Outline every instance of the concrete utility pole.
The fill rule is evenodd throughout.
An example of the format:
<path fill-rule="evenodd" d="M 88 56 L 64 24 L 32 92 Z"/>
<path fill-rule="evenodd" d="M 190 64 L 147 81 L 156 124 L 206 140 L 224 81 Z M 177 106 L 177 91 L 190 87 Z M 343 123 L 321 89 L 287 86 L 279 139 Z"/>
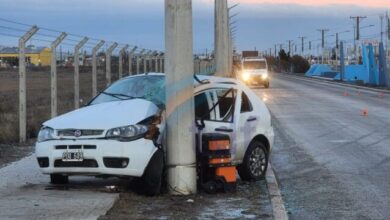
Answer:
<path fill-rule="evenodd" d="M 165 0 L 165 27 L 166 75 L 166 96 L 167 102 L 166 106 L 167 124 L 167 156 L 168 178 L 169 189 L 171 194 L 180 195 L 186 195 L 196 193 L 196 157 L 194 127 L 194 101 L 193 94 L 194 90 L 193 77 L 194 72 L 192 36 L 192 0 Z"/>
<path fill-rule="evenodd" d="M 142 49 L 139 53 L 136 58 L 136 74 L 140 74 L 140 65 L 141 59 L 143 55 L 143 54 L 145 51 L 145 49 Z"/>
<path fill-rule="evenodd" d="M 119 54 L 119 79 L 121 79 L 123 74 L 123 56 L 128 48 L 130 46 L 126 44 L 120 51 Z"/>
<path fill-rule="evenodd" d="M 79 63 L 80 65 L 79 56 L 79 51 L 85 44 L 88 40 L 88 39 L 89 38 L 85 37 L 75 46 L 74 51 L 74 101 L 75 109 L 78 109 L 79 107 L 80 101 L 79 74 Z"/>
<path fill-rule="evenodd" d="M 229 77 L 229 72 L 228 74 L 229 68 L 229 34 L 228 13 L 227 0 L 215 0 L 215 39 L 214 43 L 215 47 L 215 61 L 216 69 L 215 76 Z"/>
<path fill-rule="evenodd" d="M 27 41 L 39 30 L 37 26 L 33 26 L 30 30 L 25 33 L 19 40 L 19 141 L 21 142 L 25 142 L 26 140 L 26 134 L 27 134 L 26 130 L 27 126 L 26 99 L 26 67 L 25 46 Z"/>
<path fill-rule="evenodd" d="M 297 38 L 301 39 L 301 51 L 302 55 L 301 53 L 302 57 L 304 54 L 304 40 L 308 37 L 299 37 Z"/>
<path fill-rule="evenodd" d="M 106 41 L 102 40 L 93 48 L 92 53 L 92 97 L 95 97 L 97 94 L 97 51 L 106 43 L 104 42 Z"/>
<path fill-rule="evenodd" d="M 51 116 L 53 119 L 56 115 L 57 117 L 57 62 L 56 49 L 58 45 L 62 42 L 67 35 L 67 34 L 63 32 L 60 36 L 56 38 L 56 39 L 51 45 Z"/>
<path fill-rule="evenodd" d="M 128 56 L 129 62 L 128 60 L 129 64 L 129 75 L 133 75 L 132 67 L 133 55 L 137 48 L 138 47 L 133 47 L 133 48 L 129 53 L 129 58 Z"/>
<path fill-rule="evenodd" d="M 322 48 L 323 50 L 325 47 L 325 33 L 329 31 L 328 29 L 319 29 L 318 31 L 322 32 L 321 33 Z"/>
<path fill-rule="evenodd" d="M 291 56 L 291 48 L 293 40 L 292 42 L 292 40 L 288 40 L 288 52 Z"/>
<path fill-rule="evenodd" d="M 351 16 L 350 19 L 354 19 L 356 22 L 356 34 L 355 36 L 357 41 L 361 40 L 360 39 L 360 24 L 361 20 L 367 18 L 366 16 L 354 16 L 356 17 Z"/>
<path fill-rule="evenodd" d="M 107 49 L 106 54 L 106 86 L 108 87 L 111 83 L 111 57 L 114 50 L 118 45 L 119 44 L 115 42 Z"/>

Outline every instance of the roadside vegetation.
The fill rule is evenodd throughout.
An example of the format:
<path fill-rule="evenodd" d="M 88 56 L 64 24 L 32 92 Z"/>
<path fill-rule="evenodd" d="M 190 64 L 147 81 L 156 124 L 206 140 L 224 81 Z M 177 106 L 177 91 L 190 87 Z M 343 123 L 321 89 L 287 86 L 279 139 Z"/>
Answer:
<path fill-rule="evenodd" d="M 309 70 L 310 66 L 308 60 L 301 56 L 297 55 L 295 55 L 291 56 L 290 53 L 285 53 L 287 52 L 283 49 L 279 51 L 278 57 L 275 57 L 271 56 L 267 57 L 267 61 L 271 69 L 276 72 L 289 72 L 294 73 L 303 74 Z"/>

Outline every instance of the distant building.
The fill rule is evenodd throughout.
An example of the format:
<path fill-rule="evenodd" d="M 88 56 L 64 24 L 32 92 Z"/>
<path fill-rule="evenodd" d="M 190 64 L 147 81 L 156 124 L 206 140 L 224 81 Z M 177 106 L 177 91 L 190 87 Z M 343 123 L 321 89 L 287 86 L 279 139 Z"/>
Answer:
<path fill-rule="evenodd" d="M 51 51 L 50 49 L 46 47 L 41 47 L 29 46 L 25 48 L 26 56 L 26 62 L 33 65 L 38 66 L 49 66 L 51 63 Z M 19 54 L 19 48 L 17 47 L 3 47 L 5 48 L 0 48 L 0 60 L 4 63 L 8 63 L 12 65 L 14 65 L 18 62 Z"/>

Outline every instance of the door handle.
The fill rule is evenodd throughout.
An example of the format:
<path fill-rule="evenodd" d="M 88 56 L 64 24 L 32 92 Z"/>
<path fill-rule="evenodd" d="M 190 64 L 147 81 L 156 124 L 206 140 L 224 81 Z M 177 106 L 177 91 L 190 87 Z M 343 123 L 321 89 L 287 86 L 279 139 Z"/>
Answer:
<path fill-rule="evenodd" d="M 218 127 L 220 128 L 216 128 L 215 131 L 222 132 L 226 132 L 230 133 L 233 132 L 233 129 L 230 129 L 226 127 Z"/>
<path fill-rule="evenodd" d="M 247 121 L 248 122 L 256 121 L 258 119 L 256 117 L 252 116 L 248 118 Z"/>

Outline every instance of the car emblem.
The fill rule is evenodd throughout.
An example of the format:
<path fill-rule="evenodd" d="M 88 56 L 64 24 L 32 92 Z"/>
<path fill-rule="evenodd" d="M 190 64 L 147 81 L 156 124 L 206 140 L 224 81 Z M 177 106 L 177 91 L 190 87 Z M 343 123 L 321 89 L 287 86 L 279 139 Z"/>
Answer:
<path fill-rule="evenodd" d="M 75 130 L 74 133 L 75 138 L 76 137 L 80 137 L 82 134 L 81 130 Z"/>

